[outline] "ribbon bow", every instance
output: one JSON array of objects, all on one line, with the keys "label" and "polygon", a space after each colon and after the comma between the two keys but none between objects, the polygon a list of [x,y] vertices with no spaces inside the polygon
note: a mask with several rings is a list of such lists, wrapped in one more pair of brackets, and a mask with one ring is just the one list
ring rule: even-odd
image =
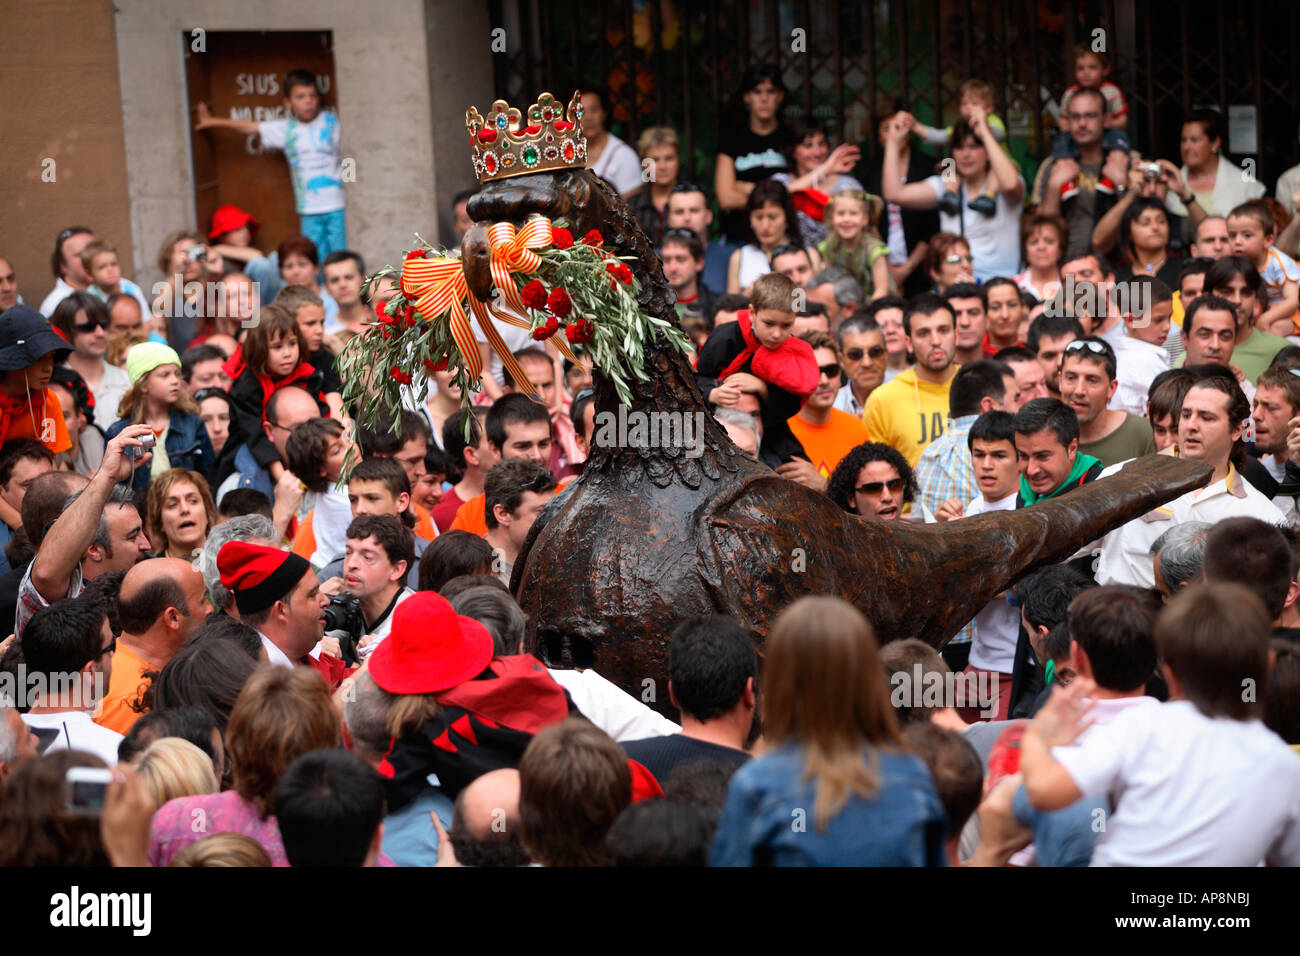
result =
[{"label": "ribbon bow", "polygon": [[[505,303],[515,314],[501,311],[470,294],[460,258],[412,258],[403,264],[400,287],[404,295],[415,302],[420,314],[431,320],[447,311],[450,331],[465,362],[471,379],[478,379],[483,371],[477,341],[463,306],[466,299],[490,347],[496,352],[518,389],[536,396],[536,390],[495,327],[494,318],[518,328],[532,329],[531,323],[520,317],[528,312],[510,273],[533,274],[543,262],[535,250],[552,244],[552,224],[548,218],[532,217],[519,232],[507,221],[489,226],[490,270],[494,283]],[[578,360],[563,338],[555,338],[555,344],[560,353],[576,364]]]}]

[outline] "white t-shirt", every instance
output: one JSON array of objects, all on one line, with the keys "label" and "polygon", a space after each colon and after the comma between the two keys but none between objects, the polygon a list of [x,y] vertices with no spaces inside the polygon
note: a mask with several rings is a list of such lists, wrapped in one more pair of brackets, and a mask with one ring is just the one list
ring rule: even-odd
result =
[{"label": "white t-shirt", "polygon": [[1108,404],[1108,408],[1122,410],[1141,417],[1146,417],[1148,395],[1151,383],[1156,376],[1170,368],[1169,353],[1163,345],[1155,345],[1126,335],[1117,340],[1116,352],[1118,385],[1115,393]]},{"label": "white t-shirt", "polygon": [[[52,316],[54,310],[62,300],[76,290],[67,283],[63,278],[59,278],[54,288],[45,298],[42,302],[39,310],[43,316],[48,319]],[[146,310],[145,315],[152,314]]]},{"label": "white t-shirt", "polygon": [[[539,344],[532,338],[530,329],[517,327],[507,323],[493,319],[493,325],[512,354],[526,347]],[[501,360],[495,349],[489,348],[488,369],[489,373],[498,385],[504,385],[504,368]],[[483,343],[487,341],[476,318],[472,324],[478,341]],[[501,311],[508,311],[503,305]],[[559,334],[564,334],[562,330]]]},{"label": "white t-shirt", "polygon": [[75,750],[87,752],[99,757],[111,768],[118,763],[118,746],[123,739],[123,735],[95,723],[89,713],[82,711],[67,711],[58,713],[21,715],[24,721],[31,729],[58,730],[58,736],[49,744],[44,753],[51,753],[62,750]]},{"label": "white t-shirt", "polygon": [[340,151],[340,133],[338,117],[333,111],[323,110],[309,123],[304,124],[292,117],[258,123],[262,146],[284,150],[289,164],[298,215],[310,215],[337,211],[344,208]]},{"label": "white t-shirt", "polygon": [[640,163],[635,150],[612,133],[608,133],[605,145],[597,161],[589,166],[592,172],[611,183],[620,194],[626,194],[643,186]]},{"label": "white t-shirt", "polygon": [[[992,599],[973,619],[972,641],[969,662],[971,666],[1004,674],[1012,673],[1020,625],[1019,611],[1002,596]],[[967,517],[988,513],[1015,510],[1018,493],[1014,492],[991,503],[980,494],[969,502],[964,512]],[[1008,686],[1004,692],[1011,693]]]},{"label": "white t-shirt", "polygon": [[[964,236],[971,250],[974,279],[981,283],[998,276],[1012,277],[1020,272],[1020,223],[1023,207],[1020,202],[1012,202],[1002,193],[996,199],[997,208],[994,216],[986,216],[967,207],[966,203],[974,198],[963,189],[958,193],[962,208],[958,216],[952,216],[939,211],[941,230]],[[943,197],[946,183],[938,174],[924,180],[934,191],[936,200]]]},{"label": "white t-shirt", "polygon": [[358,658],[363,661],[368,658],[385,638],[390,634],[393,620],[397,607],[416,593],[409,588],[404,588],[399,594],[393,608],[379,625],[372,630],[373,639],[363,647],[359,648],[357,654]]},{"label": "white t-shirt", "polygon": [[[1262,197],[1266,191],[1265,186],[1224,154],[1220,154],[1214,187],[1209,194],[1195,193],[1198,202],[1208,216],[1227,216],[1233,208],[1248,201]],[[1169,211],[1179,216],[1188,217],[1188,210],[1172,191],[1167,194],[1165,204]],[[1190,172],[1185,164],[1179,169],[1184,182],[1190,181]]]},{"label": "white t-shirt", "polygon": [[94,424],[106,431],[118,418],[118,408],[125,393],[130,387],[130,380],[125,370],[105,361],[104,369],[99,386],[91,391],[95,402],[94,417]]},{"label": "white t-shirt", "polygon": [[1282,865],[1300,865],[1300,758],[1261,722],[1205,717],[1190,701],[1175,701],[1158,706],[1129,708],[1104,727],[1096,728],[1078,745],[1053,749],[1053,755],[1086,796],[1109,795],[1113,808],[1092,857],[1093,866],[1253,866],[1263,860]]},{"label": "white t-shirt", "polygon": [[1271,246],[1267,250],[1265,267],[1260,274],[1266,288],[1265,308],[1275,305],[1283,300],[1283,288],[1286,282],[1300,282],[1300,267],[1293,258]]},{"label": "white t-shirt", "polygon": [[636,740],[679,733],[681,728],[591,669],[579,670],[548,668],[549,676],[568,692],[575,705],[586,718],[616,741]]}]

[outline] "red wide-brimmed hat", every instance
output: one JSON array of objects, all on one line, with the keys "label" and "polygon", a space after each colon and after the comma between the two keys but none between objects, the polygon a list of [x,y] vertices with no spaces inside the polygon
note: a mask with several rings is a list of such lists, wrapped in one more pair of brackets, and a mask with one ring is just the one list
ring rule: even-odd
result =
[{"label": "red wide-brimmed hat", "polygon": [[421,591],[399,604],[394,612],[389,636],[380,643],[370,658],[368,671],[378,686],[389,693],[404,694],[426,694],[449,690],[477,676],[486,669],[494,654],[493,639],[486,627],[474,619],[456,614],[447,600],[435,592]]},{"label": "red wide-brimmed hat", "polygon": [[269,607],[292,590],[310,569],[310,563],[300,556],[282,549],[235,540],[222,545],[217,557],[217,565],[222,585],[234,594],[236,604],[241,614],[255,613]]},{"label": "red wide-brimmed hat", "polygon": [[227,204],[218,207],[213,214],[209,238],[215,240],[226,233],[248,226],[251,232],[255,233],[260,226],[252,215],[234,205]]}]

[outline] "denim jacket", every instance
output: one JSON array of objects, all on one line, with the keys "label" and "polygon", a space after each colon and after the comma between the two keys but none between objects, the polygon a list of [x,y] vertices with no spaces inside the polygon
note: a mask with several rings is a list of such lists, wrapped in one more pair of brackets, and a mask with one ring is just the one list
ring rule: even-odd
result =
[{"label": "denim jacket", "polygon": [[[164,445],[171,467],[188,469],[208,478],[214,461],[214,452],[205,426],[198,416],[182,412],[173,408],[170,413],[169,426],[164,441]],[[136,467],[130,480],[130,486],[138,500],[143,500],[151,478],[150,466]],[[110,426],[105,437],[110,440],[132,423],[120,418]]]},{"label": "denim jacket", "polygon": [[[854,795],[829,822],[825,832],[818,832],[814,821],[815,783],[805,779],[805,751],[796,745],[785,745],[745,764],[733,776],[710,856],[710,866],[943,866],[946,817],[927,767],[914,755],[875,750],[878,789],[869,800]],[[872,752],[864,749],[864,760],[870,760]]]}]

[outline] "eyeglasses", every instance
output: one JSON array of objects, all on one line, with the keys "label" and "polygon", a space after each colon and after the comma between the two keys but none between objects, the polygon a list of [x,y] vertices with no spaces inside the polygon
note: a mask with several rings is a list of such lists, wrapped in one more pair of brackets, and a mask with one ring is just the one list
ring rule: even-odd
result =
[{"label": "eyeglasses", "polygon": [[845,350],[845,356],[848,360],[856,362],[861,361],[865,355],[874,360],[886,355],[886,348],[882,345],[875,345],[866,349],[865,351],[861,348],[852,348]]},{"label": "eyeglasses", "polygon": [[904,483],[902,478],[896,478],[888,481],[877,481],[867,482],[859,486],[855,489],[857,493],[870,495],[875,494],[880,494],[886,487],[892,493],[898,493],[902,491]]},{"label": "eyeglasses", "polygon": [[286,431],[291,433],[292,429],[275,422],[267,419],[267,424],[269,424],[273,429],[278,428]]},{"label": "eyeglasses", "polygon": [[117,640],[116,635],[99,653],[96,658],[104,656],[106,654],[110,655],[114,653],[116,648]]},{"label": "eyeglasses", "polygon": [[1064,349],[1065,353],[1080,351],[1086,349],[1095,354],[1104,355],[1107,350],[1107,346],[1100,342],[1090,340],[1076,339],[1067,344]]},{"label": "eyeglasses", "polygon": [[972,262],[972,258],[970,254],[958,254],[954,253],[947,256],[944,261],[950,265],[958,264],[963,262],[968,264]]},{"label": "eyeglasses", "polygon": [[838,378],[841,374],[841,366],[837,363],[826,364],[819,366],[820,373],[829,378]]}]

